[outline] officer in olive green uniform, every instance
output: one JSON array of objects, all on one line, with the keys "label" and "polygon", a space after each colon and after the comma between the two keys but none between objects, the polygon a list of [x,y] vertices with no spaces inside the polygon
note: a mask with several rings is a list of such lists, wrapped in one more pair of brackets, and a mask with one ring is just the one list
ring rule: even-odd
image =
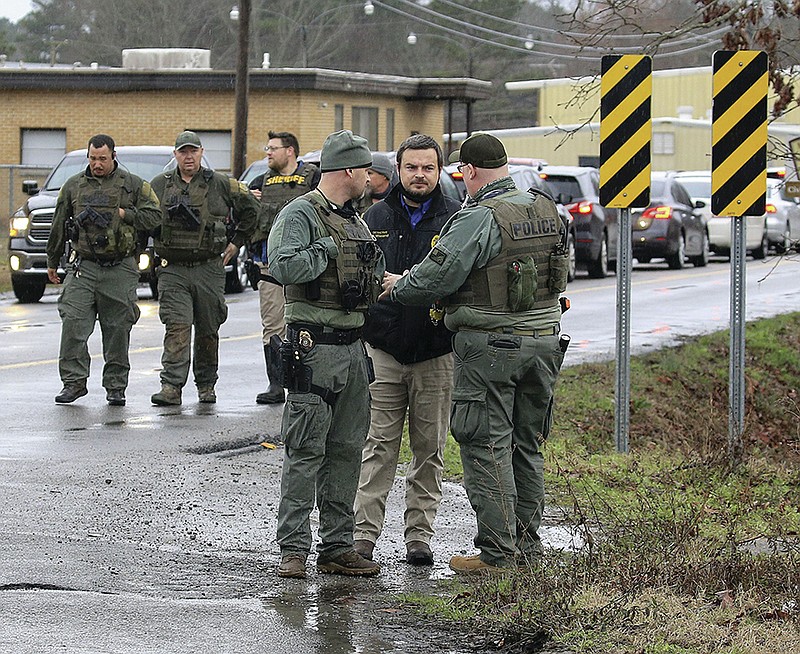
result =
[{"label": "officer in olive green uniform", "polygon": [[[191,358],[192,330],[194,325],[193,372],[200,403],[214,403],[218,366],[219,328],[228,316],[224,296],[225,265],[238,251],[255,228],[259,204],[245,185],[201,166],[203,149],[199,137],[194,132],[186,131],[178,136],[175,146],[176,169],[162,173],[152,180],[152,186],[161,203],[162,221],[156,233],[155,249],[162,262],[158,270],[159,316],[165,327],[164,348],[162,356],[161,390],[150,398],[155,405],[180,405],[182,387],[187,383]],[[227,237],[226,219],[231,208],[235,211],[236,230],[231,243]]]},{"label": "officer in olive green uniform", "polygon": [[285,353],[283,375],[289,392],[284,410],[282,428],[285,449],[278,516],[277,538],[282,556],[277,575],[284,577],[305,577],[307,556],[311,548],[310,514],[316,502],[319,509],[319,537],[317,570],[330,573],[367,576],[379,573],[379,566],[357,554],[353,548],[353,505],[358,483],[361,455],[369,425],[369,360],[359,335],[368,306],[376,299],[384,269],[383,255],[368,228],[350,204],[364,192],[367,168],[373,160],[365,139],[344,130],[330,135],[322,146],[321,163],[322,177],[317,189],[292,201],[280,212],[267,240],[271,274],[285,287],[287,340],[280,349]]},{"label": "officer in olive green uniform", "polygon": [[136,292],[139,276],[135,258],[137,243],[137,230],[146,231],[155,227],[161,219],[157,199],[149,183],[119,167],[115,159],[115,144],[110,136],[99,134],[90,139],[88,147],[89,163],[85,171],[68,179],[61,188],[54,213],[53,224],[46,250],[49,281],[60,284],[57,270],[67,240],[72,246],[64,289],[59,299],[59,311],[62,321],[59,369],[64,388],[54,401],[60,404],[70,403],[87,394],[86,382],[89,375],[90,359],[87,343],[97,319],[100,323],[105,364],[102,383],[106,390],[108,404],[115,406],[124,405],[130,367],[128,355],[130,332],[139,315]]},{"label": "officer in olive green uniform", "polygon": [[470,200],[443,228],[439,240],[428,256],[405,276],[386,275],[383,295],[405,304],[428,305],[441,298],[446,306],[445,325],[455,333],[453,350],[455,362],[451,431],[461,448],[465,488],[477,517],[476,556],[452,556],[450,567],[459,572],[493,571],[515,565],[542,553],[538,532],[544,505],[543,458],[540,449],[550,431],[554,385],[564,357],[559,341],[561,309],[558,295],[565,290],[567,270],[566,229],[551,198],[541,194],[518,191],[508,174],[506,151],[500,141],[489,134],[476,134],[467,139],[450,160],[459,161]]}]

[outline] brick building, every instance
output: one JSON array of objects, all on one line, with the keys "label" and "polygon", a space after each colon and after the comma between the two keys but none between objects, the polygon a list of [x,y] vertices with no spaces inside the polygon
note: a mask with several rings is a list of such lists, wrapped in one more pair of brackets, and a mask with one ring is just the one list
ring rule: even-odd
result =
[{"label": "brick building", "polygon": [[[4,62],[0,69],[0,164],[27,165],[53,165],[64,152],[84,147],[90,136],[101,131],[112,135],[119,144],[172,144],[178,132],[188,128],[201,134],[207,154],[215,168],[230,170],[234,119],[234,72],[208,69],[144,70],[85,67],[25,67]],[[488,96],[490,82],[461,78],[442,79],[401,77],[319,69],[259,69],[250,71],[248,116],[247,164],[262,158],[268,130],[287,130],[297,134],[303,152],[319,149],[328,133],[345,127],[367,137],[373,150],[392,150],[414,130],[440,137],[452,127],[445,124],[453,102],[470,103]]]}]

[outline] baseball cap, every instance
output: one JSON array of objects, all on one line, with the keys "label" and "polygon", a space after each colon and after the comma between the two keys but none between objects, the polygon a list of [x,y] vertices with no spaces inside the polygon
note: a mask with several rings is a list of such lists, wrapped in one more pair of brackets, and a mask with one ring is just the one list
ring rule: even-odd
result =
[{"label": "baseball cap", "polygon": [[201,148],[202,146],[199,136],[195,132],[186,130],[179,134],[175,143],[175,150],[179,150],[186,146]]},{"label": "baseball cap", "polygon": [[349,130],[342,130],[331,134],[327,137],[323,145],[320,158],[320,168],[322,173],[354,168],[367,168],[373,165],[373,158],[366,139],[353,133]]},{"label": "baseball cap", "polygon": [[485,133],[476,133],[466,139],[462,144],[460,149],[453,152],[448,159],[451,164],[459,162],[473,165],[478,168],[495,169],[508,163],[507,154],[501,141],[491,134]]}]

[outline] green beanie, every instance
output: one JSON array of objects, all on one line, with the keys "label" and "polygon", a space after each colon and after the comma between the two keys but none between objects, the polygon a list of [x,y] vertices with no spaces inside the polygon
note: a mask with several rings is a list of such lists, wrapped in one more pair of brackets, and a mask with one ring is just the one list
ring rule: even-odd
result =
[{"label": "green beanie", "polygon": [[361,136],[355,135],[349,130],[342,130],[331,134],[326,139],[321,150],[320,168],[322,173],[354,168],[369,168],[373,162],[372,154],[369,148],[367,140]]}]

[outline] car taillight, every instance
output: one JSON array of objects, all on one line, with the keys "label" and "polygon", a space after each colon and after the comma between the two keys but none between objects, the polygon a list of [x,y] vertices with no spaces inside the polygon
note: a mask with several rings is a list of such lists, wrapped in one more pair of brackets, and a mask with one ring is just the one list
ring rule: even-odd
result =
[{"label": "car taillight", "polygon": [[772,214],[777,213],[777,209],[775,205],[770,203],[767,203],[765,207],[765,213]]},{"label": "car taillight", "polygon": [[642,218],[657,219],[670,219],[672,214],[672,206],[661,206],[651,207],[646,210],[642,213]]},{"label": "car taillight", "polygon": [[583,201],[571,204],[567,208],[570,213],[577,215],[584,215],[591,214],[593,210],[592,203],[588,201]]}]

